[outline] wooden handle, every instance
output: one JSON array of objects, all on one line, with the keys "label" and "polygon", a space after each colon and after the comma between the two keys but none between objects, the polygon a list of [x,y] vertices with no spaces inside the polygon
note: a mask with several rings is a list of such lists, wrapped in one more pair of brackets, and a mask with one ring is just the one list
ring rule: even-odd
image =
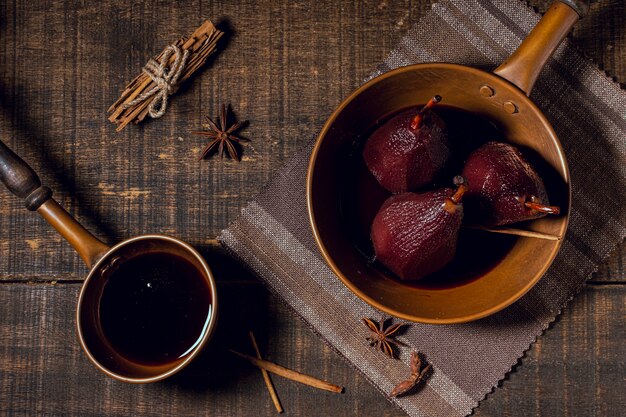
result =
[{"label": "wooden handle", "polygon": [[53,199],[50,199],[38,208],[38,213],[66,239],[84,261],[88,268],[91,268],[110,248],[94,236],[79,223]]},{"label": "wooden handle", "polygon": [[52,192],[48,187],[42,186],[39,178],[32,168],[1,141],[0,142],[0,179],[11,192],[18,197],[24,199],[26,207],[32,211],[36,210],[44,203],[52,197]]},{"label": "wooden handle", "polygon": [[20,198],[24,199],[27,208],[32,211],[38,211],[46,221],[52,225],[72,246],[90,268],[109,248],[85,229],[52,198],[52,192],[47,186],[42,186],[39,177],[32,168],[0,140],[0,179],[13,194]]},{"label": "wooden handle", "polygon": [[581,16],[586,12],[587,2],[580,0],[565,0],[554,2],[542,18],[513,54],[493,72],[514,84],[529,95],[544,65]]}]

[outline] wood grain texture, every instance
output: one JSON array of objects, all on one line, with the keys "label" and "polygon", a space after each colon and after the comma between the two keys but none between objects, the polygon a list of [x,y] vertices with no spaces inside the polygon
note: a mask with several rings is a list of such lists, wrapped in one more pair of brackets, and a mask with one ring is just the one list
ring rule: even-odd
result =
[{"label": "wood grain texture", "polygon": [[[145,5],[141,2],[68,2],[3,4],[0,55],[0,88],[3,106],[0,130],[10,133],[7,141],[39,171],[43,180],[55,190],[60,201],[88,227],[110,243],[145,232],[172,233],[199,247],[236,217],[243,204],[256,194],[287,157],[315,136],[334,107],[380,62],[404,30],[429,7],[428,2],[412,8],[406,2],[381,11],[375,4],[320,2],[232,2],[210,3],[186,2],[173,9],[169,3]],[[182,87],[163,118],[117,133],[106,119],[105,111],[128,81],[134,77],[148,58],[210,16],[227,34],[226,46],[193,81]],[[0,221],[0,272],[3,276],[22,277],[52,276],[80,278],[86,270],[64,242],[37,218],[22,211],[19,203],[2,192],[3,204]],[[189,133],[199,128],[206,113],[214,116],[220,103],[231,103],[238,117],[250,120],[250,127],[241,133],[253,140],[245,148],[241,164],[216,160],[197,162],[197,157],[205,142]]]},{"label": "wood grain texture", "polygon": [[[141,386],[122,383],[103,376],[82,354],[74,333],[74,306],[79,286],[70,283],[53,285],[0,284],[0,415],[70,415],[145,416],[168,415],[255,416],[276,414],[258,370],[226,352],[228,347],[252,353],[247,334],[247,329],[254,329],[266,358],[286,366],[346,386],[346,393],[341,395],[323,392],[275,377],[274,381],[287,415],[318,416],[402,416],[402,412],[389,403],[362,377],[312,333],[301,321],[295,320],[282,304],[257,285],[221,285],[219,289],[224,305],[215,337],[204,354],[180,374],[164,382]],[[622,394],[623,379],[626,372],[624,335],[626,324],[623,307],[626,302],[626,286],[587,287],[547,333],[538,340],[516,371],[477,409],[476,416],[618,416],[626,408],[626,398]]]},{"label": "wood grain texture", "polygon": [[[286,159],[317,134],[329,114],[393,48],[404,32],[428,10],[433,0],[298,1],[240,0],[234,2],[195,0],[180,3],[109,0],[32,2],[0,0],[0,136],[36,169],[44,183],[55,190],[56,198],[88,228],[110,243],[141,233],[167,233],[183,238],[199,248],[215,269],[224,303],[215,343],[184,373],[166,382],[145,386],[128,386],[100,375],[81,352],[74,333],[73,318],[79,282],[87,271],[76,254],[41,219],[23,209],[19,200],[0,189],[0,327],[0,415],[171,415],[254,416],[275,414],[258,371],[224,354],[225,348],[250,349],[246,331],[253,328],[266,358],[347,387],[345,395],[327,394],[273,378],[287,415],[311,416],[342,415],[403,416],[389,403],[242,269],[207,242],[237,216],[243,204],[255,195]],[[624,416],[626,405],[622,392],[625,370],[626,245],[622,244],[599,270],[585,290],[529,352],[502,386],[481,403],[477,416]],[[106,120],[106,109],[147,60],[172,41],[193,29],[208,17],[227,32],[225,46],[190,83],[182,87],[163,118],[115,133],[115,126]],[[626,0],[601,0],[592,2],[589,16],[576,25],[572,37],[579,48],[626,87]],[[251,120],[243,134],[253,140],[244,150],[242,163],[196,160],[204,142],[189,132],[199,128],[204,114],[215,115],[220,103],[231,103],[238,118]],[[545,11],[550,0],[531,0],[531,4]],[[42,282],[67,281],[53,286]]]},{"label": "wood grain texture", "polygon": [[[184,2],[177,5],[109,0],[105,1],[0,2],[0,130],[4,139],[33,166],[56,193],[57,199],[88,228],[110,243],[142,233],[169,233],[201,247],[237,216],[242,205],[257,193],[282,163],[316,135],[332,110],[382,60],[406,30],[428,10],[432,1],[292,1]],[[205,18],[211,18],[227,33],[220,51],[199,74],[175,96],[165,117],[115,133],[115,126],[107,121],[105,111],[148,58],[178,37],[193,30]],[[36,278],[81,279],[86,270],[67,244],[38,218],[22,209],[20,202],[2,190],[0,210],[0,274],[3,279]],[[626,1],[604,0],[593,3],[590,15],[574,29],[574,42],[622,81],[626,80],[626,19]],[[215,115],[220,103],[231,103],[238,117],[250,120],[250,127],[242,132],[253,141],[245,147],[243,162],[196,161],[204,140],[189,133],[201,126],[203,114]],[[610,262],[610,276],[623,276],[624,253],[620,251],[620,262]],[[549,1],[532,2],[544,11]]]},{"label": "wood grain texture", "polygon": [[626,416],[626,398],[623,394],[623,384],[626,373],[626,363],[623,357],[625,352],[626,322],[624,312],[626,301],[626,288],[621,285],[596,287],[589,286],[565,309],[564,313],[538,341],[521,361],[522,366],[518,366],[492,395],[482,402],[475,415],[480,416]]},{"label": "wood grain texture", "polygon": [[216,416],[241,416],[274,415],[275,411],[257,368],[227,352],[230,348],[249,353],[253,353],[247,333],[248,329],[254,329],[266,358],[297,370],[347,386],[346,393],[341,395],[321,391],[275,377],[275,385],[287,414],[312,416],[334,415],[335,410],[366,410],[376,415],[400,415],[397,409],[380,397],[373,387],[311,333],[306,326],[292,316],[276,299],[270,298],[260,285],[236,286],[221,286],[219,290],[222,306],[217,332],[205,353],[180,374],[164,382],[140,386],[121,383],[103,375],[90,363],[80,349],[74,333],[74,306],[79,288],[77,284],[44,285],[0,284],[0,415],[8,414],[29,416],[46,414],[127,416],[131,415]]}]

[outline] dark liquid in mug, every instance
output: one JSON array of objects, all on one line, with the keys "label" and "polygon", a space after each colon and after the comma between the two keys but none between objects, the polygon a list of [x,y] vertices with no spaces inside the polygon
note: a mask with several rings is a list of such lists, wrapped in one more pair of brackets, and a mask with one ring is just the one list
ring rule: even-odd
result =
[{"label": "dark liquid in mug", "polygon": [[[405,285],[419,288],[442,289],[459,286],[478,279],[500,263],[513,246],[517,238],[513,236],[466,229],[461,229],[455,258],[444,268],[418,281],[406,281],[400,280],[375,259],[370,233],[372,222],[382,204],[392,194],[381,186],[366,167],[362,154],[363,147],[367,139],[376,128],[397,113],[396,112],[378,123],[360,139],[356,143],[345,177],[341,201],[341,206],[344,222],[358,251],[380,272],[381,279],[396,279]],[[489,121],[464,110],[444,105],[437,105],[434,110],[445,122],[448,130],[451,158],[443,173],[430,185],[416,192],[446,187],[453,188],[452,178],[461,173],[466,159],[472,151],[489,141],[506,141],[500,131]],[[415,107],[416,114],[420,107]]]},{"label": "dark liquid in mug", "polygon": [[100,320],[104,334],[115,350],[128,360],[145,365],[163,365],[187,355],[202,339],[211,315],[211,296],[210,289],[203,274],[187,260],[177,255],[165,252],[152,252],[138,255],[122,263],[119,268],[112,273],[104,287],[99,310]]}]

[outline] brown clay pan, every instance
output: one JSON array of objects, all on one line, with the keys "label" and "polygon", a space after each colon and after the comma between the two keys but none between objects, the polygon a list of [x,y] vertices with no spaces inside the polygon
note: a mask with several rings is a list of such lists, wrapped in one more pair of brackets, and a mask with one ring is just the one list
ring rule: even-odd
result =
[{"label": "brown clay pan", "polygon": [[[384,312],[400,318],[417,322],[444,324],[467,322],[495,313],[517,300],[536,284],[554,261],[567,228],[571,190],[568,166],[562,147],[550,123],[528,96],[545,63],[585,10],[585,4],[557,0],[550,8],[538,24],[511,57],[491,73],[470,67],[446,63],[420,64],[399,68],[371,80],[346,98],[330,117],[319,136],[310,160],[307,182],[307,199],[310,221],[316,241],[325,260],[342,282],[361,299]],[[554,241],[529,238],[518,238],[512,248],[496,267],[475,280],[459,286],[442,289],[421,288],[387,276],[372,266],[356,247],[345,227],[340,201],[347,162],[355,140],[364,134],[377,121],[400,110],[423,103],[436,94],[443,96],[446,104],[470,112],[495,124],[506,140],[537,154],[550,171],[552,187],[549,193],[561,194],[562,215],[533,221],[528,227],[536,231],[559,236],[559,240]]]}]

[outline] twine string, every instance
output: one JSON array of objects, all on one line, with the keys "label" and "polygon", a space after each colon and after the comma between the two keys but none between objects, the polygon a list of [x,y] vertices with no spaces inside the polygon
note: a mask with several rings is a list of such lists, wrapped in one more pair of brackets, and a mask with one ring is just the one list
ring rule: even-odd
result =
[{"label": "twine string", "polygon": [[[149,115],[153,118],[158,118],[164,115],[166,111],[168,103],[168,96],[176,92],[178,87],[177,83],[187,62],[190,52],[186,49],[182,49],[175,45],[169,45],[163,52],[160,62],[150,59],[142,69],[156,84],[153,88],[143,93],[133,100],[123,105],[124,109],[134,106],[154,96],[149,105]],[[168,67],[169,58],[174,54],[174,61],[170,67]]]}]

